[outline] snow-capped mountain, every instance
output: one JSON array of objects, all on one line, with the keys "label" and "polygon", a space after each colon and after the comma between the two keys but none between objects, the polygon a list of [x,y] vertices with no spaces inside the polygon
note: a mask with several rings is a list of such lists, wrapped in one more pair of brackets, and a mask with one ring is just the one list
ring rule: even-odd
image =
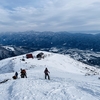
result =
[{"label": "snow-capped mountain", "polygon": [[100,51],[100,34],[91,34],[89,33],[85,34],[80,32],[78,33],[61,32],[39,32],[31,31],[28,31],[24,32],[15,32],[9,33],[11,32],[4,33],[0,33],[0,44],[5,45],[14,45],[18,47],[18,46],[22,46],[30,48],[36,48],[40,49],[45,48],[57,47],[62,48],[64,47],[68,49],[75,49],[75,48],[83,50],[90,50],[92,49],[94,51]]},{"label": "snow-capped mountain", "polygon": [[[100,96],[100,80],[98,79],[100,71],[100,69],[84,64],[71,58],[70,57],[69,55],[65,55],[54,53],[47,52],[43,51],[34,51],[36,52],[31,52],[32,56],[33,54],[33,58],[29,58],[29,59],[26,58],[26,54],[24,55],[14,57],[3,60],[0,61],[0,96],[0,100],[45,100],[99,100]],[[50,80],[45,80],[44,77],[44,69],[47,67],[50,72]],[[20,78],[20,70],[21,68],[26,69],[27,73],[27,78]],[[38,60],[36,55],[42,52],[44,55],[44,56],[42,59]],[[18,72],[18,79],[14,80],[12,78],[16,71]],[[3,83],[1,82],[6,81]]]},{"label": "snow-capped mountain", "polygon": [[[59,48],[54,47],[50,48],[47,48],[49,49],[45,48],[40,49],[44,51],[49,51],[54,53],[65,54],[63,55],[67,54],[71,57],[74,58],[74,59],[82,62],[92,66],[99,67],[100,65],[100,52],[95,52],[91,50],[85,50],[73,49]],[[9,46],[1,46],[0,49],[0,60],[3,59],[16,56],[31,52],[32,51],[36,51],[36,48],[32,49],[31,49],[27,47],[23,47],[19,46],[21,47]]]},{"label": "snow-capped mountain", "polygon": [[12,51],[16,51],[15,50],[13,47],[9,46],[2,46],[7,50]]},{"label": "snow-capped mountain", "polygon": [[25,48],[13,46],[0,46],[0,60],[11,57],[17,56],[23,54],[28,53],[30,50],[25,49]]},{"label": "snow-capped mountain", "polygon": [[[62,32],[39,32],[31,31],[27,31],[25,32],[10,32],[0,33],[0,44],[2,47],[1,46],[0,49],[0,60],[3,59],[10,57],[11,57],[24,54],[30,52],[38,50],[50,51],[60,53],[69,54],[73,58],[90,65],[99,67],[100,65],[100,57],[96,55],[100,55],[100,32],[95,31],[95,34],[91,33],[93,32],[64,32],[66,31]],[[15,51],[12,51],[10,47],[9,49],[8,46],[12,46],[13,47]],[[54,49],[52,51],[52,47],[53,48],[58,48],[54,50]],[[8,48],[3,48],[6,46]],[[4,49],[2,50],[1,48],[2,48]]]},{"label": "snow-capped mountain", "polygon": [[95,52],[92,50],[86,50],[72,49],[64,49],[66,48],[59,49],[55,48],[51,48],[49,51],[58,53],[63,54],[67,54],[74,59],[80,61],[84,63],[92,66],[99,67],[100,65],[100,52]]}]

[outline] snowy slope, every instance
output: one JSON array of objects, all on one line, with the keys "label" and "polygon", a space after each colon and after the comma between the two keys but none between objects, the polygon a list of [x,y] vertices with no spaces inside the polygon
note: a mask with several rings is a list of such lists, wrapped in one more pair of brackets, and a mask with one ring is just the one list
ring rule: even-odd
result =
[{"label": "snowy slope", "polygon": [[9,46],[3,46],[4,48],[10,51],[15,51],[13,47]]},{"label": "snowy slope", "polygon": [[[30,58],[31,59],[26,59],[26,56],[24,55],[6,59],[1,61],[0,62],[0,78],[1,76],[0,82],[1,82],[6,79],[10,79],[7,82],[0,84],[0,100],[100,100],[100,80],[98,80],[99,75],[98,75],[100,70],[91,66],[86,65],[74,60],[68,56],[66,55],[56,54],[43,51],[42,51],[45,55],[45,58],[40,60],[39,61],[36,57],[37,54],[41,52],[41,51],[37,51],[32,53],[34,57],[34,59]],[[21,79],[20,76],[20,68],[23,68],[27,70],[27,74],[28,78]],[[44,74],[43,72],[46,67],[48,68],[50,72],[50,76],[51,80],[45,80],[44,78]],[[17,80],[13,80],[12,77],[16,71],[19,73],[19,77]],[[22,61],[22,59],[25,59],[25,61]]]}]

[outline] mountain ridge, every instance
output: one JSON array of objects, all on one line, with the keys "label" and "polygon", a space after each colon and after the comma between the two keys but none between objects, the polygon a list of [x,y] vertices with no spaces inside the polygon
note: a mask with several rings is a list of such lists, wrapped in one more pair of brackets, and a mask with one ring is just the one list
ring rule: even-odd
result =
[{"label": "mountain ridge", "polygon": [[[15,56],[23,54],[34,51],[39,50],[50,51],[59,53],[68,54],[73,58],[77,59],[77,60],[93,66],[100,66],[100,57],[95,56],[97,55],[98,54],[99,56],[100,48],[100,34],[90,34],[78,33],[60,32],[39,32],[31,31],[27,31],[25,32],[14,32],[10,33],[10,32],[5,33],[1,33],[0,36],[0,42],[1,46],[0,47],[2,48],[0,54],[0,59],[4,59],[6,58]],[[13,51],[6,50],[2,47],[5,46],[10,46],[16,49],[14,50],[16,51],[11,52]],[[56,48],[57,51],[53,51],[52,48]],[[75,57],[75,53],[77,54],[77,58]],[[88,55],[92,54],[89,57]],[[88,57],[88,59],[87,60],[87,55]],[[89,53],[90,51],[91,53]],[[95,52],[95,55],[94,54]]]},{"label": "mountain ridge", "polygon": [[[1,72],[0,75],[0,82],[5,80],[6,79],[10,79],[4,83],[1,83],[0,86],[0,94],[3,96],[0,96],[0,99],[3,100],[28,100],[41,100],[56,100],[66,100],[67,97],[67,100],[78,100],[78,99],[82,100],[86,99],[87,100],[99,100],[100,96],[97,94],[100,94],[100,89],[99,85],[100,83],[98,79],[98,74],[94,75],[94,72],[90,70],[94,70],[95,72],[99,72],[99,69],[97,68],[93,68],[93,67],[74,60],[67,55],[58,54],[42,51],[37,51],[35,52],[30,52],[34,55],[34,59],[30,58],[30,59],[25,58],[27,56],[25,55],[17,56],[12,58],[10,58],[0,61],[0,68],[2,68],[2,74]],[[46,67],[47,67],[50,72],[50,80],[45,80],[44,77],[44,72],[43,72]],[[20,78],[20,68],[26,69],[27,74],[27,78]],[[46,55],[44,59],[39,60],[35,57],[38,53],[42,52]],[[14,80],[12,78],[16,71],[18,72],[18,79]],[[23,56],[24,56],[25,61],[22,61]],[[12,61],[14,63],[9,63]]]}]

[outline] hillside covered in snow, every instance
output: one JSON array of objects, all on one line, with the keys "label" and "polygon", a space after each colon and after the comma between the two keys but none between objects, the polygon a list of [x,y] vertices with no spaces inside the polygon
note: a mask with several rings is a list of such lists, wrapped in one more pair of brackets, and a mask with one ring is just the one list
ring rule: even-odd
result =
[{"label": "hillside covered in snow", "polygon": [[[100,98],[100,80],[98,79],[100,72],[100,70],[96,68],[82,63],[71,58],[67,55],[63,55],[55,53],[52,53],[43,51],[34,51],[36,52],[32,52],[33,58],[26,59],[26,55],[17,56],[12,58],[5,59],[0,61],[0,100],[99,100]],[[44,69],[47,67],[50,72],[50,80],[45,80],[44,75]],[[22,69],[26,69],[27,73],[27,78],[20,78],[20,71],[21,67]],[[39,54],[41,52],[45,55],[44,56],[42,59],[37,59],[37,54]],[[18,72],[18,79],[14,80],[12,78],[16,71]]]}]

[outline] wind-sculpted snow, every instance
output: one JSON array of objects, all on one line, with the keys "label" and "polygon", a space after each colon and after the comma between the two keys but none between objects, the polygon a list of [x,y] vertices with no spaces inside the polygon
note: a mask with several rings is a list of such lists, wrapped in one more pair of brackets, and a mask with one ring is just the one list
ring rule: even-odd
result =
[{"label": "wind-sculpted snow", "polygon": [[[38,52],[31,53],[34,55],[34,59],[26,59],[24,55],[0,61],[0,69],[1,67],[3,72],[3,66],[4,66],[4,70],[6,70],[6,73],[5,72],[1,74],[0,74],[1,80],[0,78],[0,82],[4,80],[5,79],[9,79],[7,82],[0,84],[0,100],[99,100],[100,98],[100,80],[97,78],[99,77],[98,75],[94,75],[94,72],[89,71],[91,70],[95,70],[99,75],[99,69],[94,68],[90,66],[86,65],[72,59],[68,56],[67,56],[56,54],[45,52],[44,51],[45,57],[46,58],[39,60],[37,60],[36,55],[41,51],[36,51]],[[29,78],[20,78],[20,68],[25,68],[27,72],[27,77]],[[50,72],[50,80],[45,80],[44,77],[44,70],[46,66]],[[14,80],[12,78],[13,74],[14,76],[15,71],[17,71],[19,75],[18,74],[18,79]],[[4,62],[5,64],[5,61],[8,66],[7,70],[5,69]],[[10,67],[13,68],[12,72],[8,70]],[[11,63],[9,66],[9,61],[11,62],[12,60],[13,64],[11,67]],[[91,75],[87,76],[86,77],[86,73],[88,73]],[[20,60],[24,57],[25,61]],[[8,61],[8,65],[7,63]]]},{"label": "wind-sculpted snow", "polygon": [[0,74],[3,73],[13,72],[14,65],[12,60],[9,60],[8,62],[8,59],[6,63],[6,60],[4,60],[3,62],[2,60],[2,64],[0,70]]}]

